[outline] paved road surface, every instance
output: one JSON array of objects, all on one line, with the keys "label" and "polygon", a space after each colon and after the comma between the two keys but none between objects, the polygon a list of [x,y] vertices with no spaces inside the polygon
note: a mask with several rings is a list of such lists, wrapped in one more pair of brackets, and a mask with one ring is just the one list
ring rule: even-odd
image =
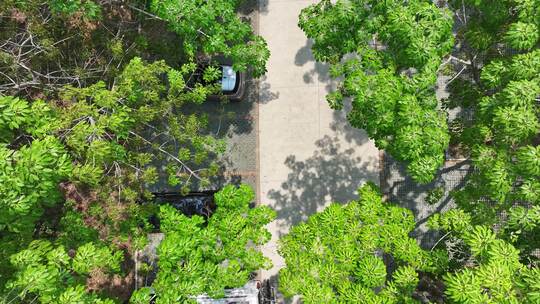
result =
[{"label": "paved road surface", "polygon": [[300,10],[314,2],[310,0],[259,0],[259,33],[267,40],[271,53],[266,77],[261,79],[259,93],[259,187],[261,204],[266,204],[276,209],[278,213],[278,219],[268,227],[273,235],[271,243],[262,248],[265,255],[271,257],[275,268],[262,273],[263,279],[275,278],[278,271],[285,264],[276,251],[278,238],[289,230],[290,226],[304,220],[311,214],[322,209],[331,201],[345,202],[356,197],[356,188],[367,180],[379,182],[378,165],[378,151],[363,131],[348,127],[343,112],[334,111],[329,108],[325,100],[325,95],[334,84],[329,80],[327,66],[315,62],[310,51],[310,43],[297,25]]}]

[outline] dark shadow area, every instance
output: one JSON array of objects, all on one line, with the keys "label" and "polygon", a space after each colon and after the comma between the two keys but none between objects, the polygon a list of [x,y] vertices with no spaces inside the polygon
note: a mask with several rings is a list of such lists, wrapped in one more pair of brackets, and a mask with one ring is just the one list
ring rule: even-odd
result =
[{"label": "dark shadow area", "polygon": [[229,101],[225,99],[218,101],[210,100],[200,104],[192,104],[194,103],[185,104],[182,108],[182,113],[187,114],[194,114],[198,116],[206,115],[208,118],[208,134],[222,138],[229,137],[233,134],[243,134],[253,132],[254,120],[253,115],[254,105],[257,101],[257,96],[256,81],[249,78],[245,82],[246,89],[245,94],[241,101]]},{"label": "dark shadow area", "polygon": [[259,95],[257,99],[256,99],[259,103],[264,104],[265,104],[280,97],[279,96],[279,91],[272,91],[271,89],[271,85],[267,82],[266,81],[266,76],[260,77],[258,91],[259,89]]},{"label": "dark shadow area", "polygon": [[328,92],[334,90],[337,85],[337,80],[330,78],[329,71],[330,65],[327,63],[315,61],[314,57],[312,52],[313,40],[307,39],[305,45],[298,50],[295,56],[295,66],[302,66],[309,62],[314,62],[314,68],[310,70],[303,75],[303,79],[306,84],[314,84],[318,81],[325,84],[325,90]]},{"label": "dark shadow area", "polygon": [[330,125],[331,130],[343,136],[347,142],[353,144],[358,145],[362,145],[369,141],[369,137],[365,131],[351,126],[347,118],[347,114],[351,111],[352,107],[349,97],[344,101],[344,105],[342,110],[337,110],[333,111],[333,119]]},{"label": "dark shadow area", "polygon": [[[440,236],[436,231],[432,231],[427,228],[427,221],[431,215],[451,209],[455,206],[449,192],[463,187],[465,183],[466,177],[470,172],[470,161],[447,161],[443,167],[437,172],[436,176],[432,182],[424,185],[416,183],[407,173],[404,165],[394,160],[387,154],[384,155],[384,166],[381,172],[381,180],[383,181],[382,190],[388,197],[390,201],[408,209],[413,211],[417,225],[412,235],[419,241],[421,246],[425,249],[430,249],[436,243]],[[429,191],[438,187],[444,188],[444,193],[438,202],[429,205],[426,201]]]},{"label": "dark shadow area", "polygon": [[295,65],[298,66],[302,66],[309,62],[316,60],[314,59],[312,51],[313,41],[312,39],[307,39],[305,45],[298,50],[295,56]]},{"label": "dark shadow area", "polygon": [[255,6],[258,10],[259,13],[263,14],[267,14],[268,12],[268,10],[269,0],[247,0],[247,2],[255,2],[256,4],[256,6]]},{"label": "dark shadow area", "polygon": [[279,275],[273,275],[265,280],[264,284],[268,289],[272,288],[273,290],[264,293],[264,296],[260,298],[263,300],[260,304],[270,304],[274,303],[279,304],[289,304],[293,303],[293,299],[285,298],[279,291]]},{"label": "dark shadow area", "polygon": [[239,7],[238,8],[238,12],[242,15],[250,15],[259,11],[259,0],[243,0]]},{"label": "dark shadow area", "polygon": [[[255,192],[257,188],[256,171],[256,163],[254,162],[238,160],[238,158],[233,159],[230,155],[233,153],[229,150],[220,160],[220,170],[218,174],[210,179],[212,185],[212,189],[219,189],[229,184],[238,186],[241,184],[248,184]],[[250,166],[252,162],[252,166],[251,170],[243,170],[238,167],[245,166]],[[255,152],[253,147],[253,159],[255,159]]]},{"label": "dark shadow area", "polygon": [[252,79],[247,86],[245,99],[240,102],[221,103],[221,108],[217,107],[210,120],[209,129],[221,138],[227,140],[227,149],[224,155],[222,155],[219,161],[220,165],[220,173],[211,179],[214,188],[221,187],[226,184],[231,184],[238,185],[242,183],[246,183],[256,190],[258,186],[256,180],[258,172],[256,172],[257,166],[256,152],[257,146],[257,136],[255,128],[258,117],[258,111],[255,103],[267,103],[279,97],[279,92],[275,92],[271,91],[269,83],[264,82],[265,76],[260,79]]},{"label": "dark shadow area", "polygon": [[354,149],[342,149],[337,137],[326,136],[316,142],[316,149],[311,157],[303,161],[299,161],[293,154],[284,161],[290,172],[286,181],[282,184],[280,189],[272,189],[267,196],[274,201],[277,214],[277,220],[279,227],[285,229],[307,219],[312,214],[324,206],[327,201],[344,203],[357,198],[357,189],[364,180],[375,180],[378,176],[376,171],[370,171],[369,167],[374,165],[375,159],[363,159],[351,157]]},{"label": "dark shadow area", "polygon": [[255,26],[257,25],[252,22],[258,18],[257,14],[268,14],[268,0],[241,0],[241,2],[237,9],[237,12],[243,20]]},{"label": "dark shadow area", "polygon": [[[216,190],[228,183],[237,184],[245,182],[256,188],[255,177],[248,176],[256,170],[256,134],[255,130],[257,115],[257,107],[255,106],[258,101],[257,86],[257,81],[247,77],[245,96],[241,101],[233,102],[225,100],[219,101],[208,100],[202,104],[187,104],[180,110],[185,114],[194,114],[198,116],[208,116],[208,125],[206,129],[206,134],[226,141],[227,145],[225,153],[221,155],[210,155],[210,161],[217,161],[220,166],[219,173],[211,178],[211,186],[202,188],[197,181],[192,179],[192,185],[191,190]],[[159,182],[149,187],[151,191],[157,192],[164,191],[176,191],[180,190],[180,185],[172,187],[168,185],[165,167],[168,163],[164,160],[156,164],[160,169]],[[192,169],[207,168],[208,162],[198,165],[191,165]]]}]

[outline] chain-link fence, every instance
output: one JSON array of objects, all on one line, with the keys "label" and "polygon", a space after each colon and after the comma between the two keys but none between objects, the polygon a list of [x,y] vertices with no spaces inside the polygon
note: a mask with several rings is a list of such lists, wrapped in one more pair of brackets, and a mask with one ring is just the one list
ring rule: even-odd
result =
[{"label": "chain-link fence", "polygon": [[410,210],[414,213],[417,226],[413,234],[424,248],[430,249],[438,240],[438,234],[428,230],[426,224],[429,217],[434,214],[440,212],[453,208],[455,205],[449,193],[453,190],[461,188],[464,184],[465,178],[471,169],[470,162],[466,160],[448,160],[440,170],[432,182],[424,185],[416,183],[406,172],[405,166],[396,161],[387,154],[383,154],[381,177],[381,188],[383,193],[390,201],[395,203]]}]

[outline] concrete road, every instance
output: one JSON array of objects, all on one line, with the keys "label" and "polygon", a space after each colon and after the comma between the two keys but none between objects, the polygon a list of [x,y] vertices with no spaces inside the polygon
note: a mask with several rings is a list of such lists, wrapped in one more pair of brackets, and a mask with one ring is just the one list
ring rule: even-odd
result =
[{"label": "concrete road", "polygon": [[278,213],[277,220],[268,226],[272,234],[272,241],[262,249],[265,255],[271,257],[275,268],[262,272],[262,279],[275,279],[280,268],[284,267],[284,262],[277,252],[277,239],[287,233],[291,226],[306,219],[310,215],[321,210],[332,201],[343,202],[356,198],[356,189],[367,180],[379,181],[378,159],[379,152],[363,131],[349,127],[345,118],[345,112],[331,110],[324,97],[335,84],[329,79],[327,66],[314,61],[310,48],[311,44],[297,25],[300,10],[315,2],[311,0],[259,0],[259,33],[267,40],[271,53],[268,65],[268,74],[260,81],[259,96],[259,179],[260,203],[273,207]]}]

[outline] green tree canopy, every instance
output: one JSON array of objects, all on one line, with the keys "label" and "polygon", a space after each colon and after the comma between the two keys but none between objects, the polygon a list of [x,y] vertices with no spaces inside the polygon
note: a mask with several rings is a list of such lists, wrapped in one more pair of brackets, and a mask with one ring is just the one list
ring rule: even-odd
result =
[{"label": "green tree canopy", "polygon": [[[157,250],[159,260],[157,277],[152,286],[157,296],[157,303],[190,302],[192,297],[205,293],[216,298],[223,297],[225,288],[242,287],[251,277],[252,273],[262,268],[267,269],[271,267],[271,261],[255,247],[267,243],[272,235],[263,227],[274,219],[276,213],[267,206],[249,207],[250,202],[254,199],[254,192],[246,185],[236,186],[228,185],[214,195],[217,207],[214,213],[207,219],[197,215],[188,218],[169,205],[162,205],[159,213],[161,230],[165,235]],[[146,287],[135,292],[131,300],[134,303],[149,303],[150,289]]]},{"label": "green tree canopy", "polygon": [[378,148],[386,150],[398,160],[406,163],[408,171],[415,180],[425,183],[431,181],[436,171],[444,161],[444,153],[449,141],[445,114],[439,110],[434,88],[441,59],[448,54],[453,44],[451,15],[448,10],[436,7],[431,1],[352,1],[342,0],[336,1],[324,0],[301,11],[299,25],[309,38],[314,39],[313,52],[316,60],[331,63],[331,76],[342,80],[337,90],[326,96],[331,108],[342,109],[344,98],[352,98],[352,108],[347,117],[352,126],[365,129]]},{"label": "green tree canopy", "polygon": [[[62,199],[58,187],[58,183],[65,180],[71,175],[72,169],[71,160],[64,147],[58,139],[52,136],[45,136],[36,140],[30,140],[32,134],[39,133],[40,124],[44,122],[34,111],[39,110],[44,106],[44,102],[38,102],[31,107],[25,102],[16,98],[6,97],[0,97],[0,149],[0,207],[2,211],[0,215],[0,231],[16,232],[22,235],[32,233],[35,222],[42,214],[44,208],[52,206]],[[19,128],[28,131],[18,135]],[[4,140],[11,137],[12,141]]]},{"label": "green tree canopy", "polygon": [[85,284],[92,271],[99,269],[108,272],[119,272],[123,257],[121,251],[113,252],[106,247],[99,247],[91,243],[80,246],[75,252],[67,252],[63,246],[55,246],[50,241],[38,240],[30,243],[27,248],[10,257],[10,261],[16,270],[12,278],[6,285],[6,289],[0,297],[1,304],[14,303],[31,303],[37,300],[41,303],[53,303],[70,304],[74,303],[95,304],[113,304],[113,301],[100,299],[97,294],[86,292]]},{"label": "green tree canopy", "polygon": [[[463,23],[458,32],[460,45],[455,54],[463,58],[464,72],[450,86],[450,95],[445,104],[450,108],[455,108],[469,114],[455,121],[452,126],[452,141],[460,146],[465,154],[471,157],[475,171],[468,177],[466,186],[455,195],[459,207],[471,214],[476,224],[505,226],[505,238],[521,249],[521,254],[526,256],[540,246],[538,208],[540,200],[540,150],[538,146],[538,136],[540,132],[539,109],[540,87],[540,52],[539,48],[540,18],[540,2],[536,0],[513,1],[450,1],[456,15]],[[508,215],[502,224],[500,215]]]},{"label": "green tree canopy", "polygon": [[[216,85],[186,84],[187,80],[198,69],[194,63],[186,64],[179,70],[172,69],[162,61],[147,63],[139,58],[134,58],[116,80],[115,86],[108,90],[102,81],[85,88],[66,87],[60,93],[61,105],[39,101],[30,104],[26,101],[10,97],[2,98],[0,106],[0,134],[7,139],[13,139],[14,134],[39,138],[45,136],[53,136],[64,144],[71,157],[77,165],[71,173],[74,179],[95,186],[103,177],[103,172],[112,172],[111,176],[121,176],[134,181],[154,182],[156,178],[156,167],[152,166],[152,162],[158,159],[165,159],[172,162],[167,169],[169,182],[174,186],[182,183],[186,188],[191,180],[197,179],[204,184],[208,182],[208,177],[217,170],[216,164],[210,164],[208,170],[192,169],[190,165],[201,165],[213,152],[218,154],[224,149],[224,142],[204,133],[207,120],[205,116],[196,114],[186,115],[181,112],[182,106],[187,103],[199,104],[205,101],[207,95],[217,91]],[[162,75],[167,75],[167,81],[163,80]],[[22,123],[26,125],[28,130],[24,130]]]},{"label": "green tree canopy", "polygon": [[[220,94],[219,78],[221,71],[215,67],[202,67],[197,61],[203,57],[219,54],[231,57],[237,69],[252,67],[255,75],[263,74],[269,54],[263,39],[253,34],[250,25],[236,16],[240,1],[185,1],[181,3],[168,1],[28,0],[0,0],[0,155],[0,260],[0,293],[8,294],[0,303],[112,303],[101,299],[107,296],[119,301],[128,300],[112,294],[107,285],[120,278],[124,284],[115,287],[130,293],[133,285],[133,268],[120,270],[119,265],[130,268],[130,257],[145,244],[149,215],[156,213],[156,208],[139,202],[150,197],[148,186],[163,181],[183,192],[195,187],[206,188],[218,169],[215,157],[225,150],[225,142],[207,131],[208,117],[196,109],[210,94]],[[244,199],[215,214],[215,220],[241,222],[243,236],[235,241],[257,245],[269,236],[261,228],[274,214],[264,208],[248,210]],[[227,254],[231,254],[228,275],[239,268],[247,274],[268,262],[252,248],[241,251],[232,244],[218,257],[229,263]],[[232,277],[202,290],[210,293],[232,284]],[[217,248],[229,236],[215,227]],[[163,218],[177,218],[173,210],[163,209]],[[98,274],[108,274],[97,284]],[[207,224],[197,223],[202,232]],[[249,223],[242,223],[243,216],[248,217]],[[176,234],[169,226],[173,240]]]},{"label": "green tree canopy", "polygon": [[235,68],[243,70],[251,66],[255,77],[263,75],[266,71],[266,63],[270,55],[265,40],[261,37],[254,34],[250,24],[244,21],[237,15],[239,6],[244,1],[240,0],[151,0],[151,8],[154,13],[168,22],[170,28],[183,38],[182,46],[188,55],[195,56],[202,54],[209,55],[222,55],[232,58]]},{"label": "green tree canopy", "polygon": [[[210,93],[218,89],[215,85],[189,84],[187,80],[198,69],[194,63],[184,65],[178,71],[159,61],[149,64],[137,57],[129,62],[110,89],[102,82],[83,88],[67,87],[62,90],[56,103],[37,100],[31,102],[13,97],[0,97],[0,173],[0,203],[3,211],[0,215],[1,240],[3,245],[0,251],[3,260],[22,249],[34,238],[45,238],[53,240],[70,250],[89,242],[103,242],[128,251],[133,251],[142,246],[149,226],[147,219],[152,210],[137,203],[138,199],[149,196],[145,187],[163,177],[173,186],[178,186],[187,192],[195,179],[202,188],[208,184],[210,177],[217,172],[218,166],[210,158],[223,150],[224,142],[205,133],[206,117],[198,114],[183,114],[182,107],[187,103],[201,104]],[[4,282],[12,276],[12,264],[2,263],[0,280]],[[216,74],[208,67],[204,77],[211,80]],[[167,163],[166,170],[158,170],[159,163]]]},{"label": "green tree canopy", "polygon": [[431,227],[447,232],[446,236],[455,241],[451,242],[452,246],[445,248],[454,254],[454,259],[461,259],[465,261],[451,261],[452,268],[443,276],[446,287],[445,293],[450,303],[538,303],[540,299],[540,270],[536,267],[529,267],[521,263],[519,252],[512,244],[501,239],[497,235],[492,229],[486,226],[472,224],[471,216],[458,209],[454,209],[441,215],[434,216],[428,221]]},{"label": "green tree canopy", "polygon": [[345,205],[332,204],[323,211],[313,215],[305,222],[293,227],[289,233],[280,240],[279,252],[285,259],[286,267],[280,271],[280,290],[288,297],[298,294],[302,296],[303,303],[413,303],[412,294],[418,283],[419,279],[417,271],[431,269],[432,263],[429,254],[422,250],[414,239],[408,236],[415,224],[412,213],[408,210],[383,201],[377,187],[373,183],[368,183],[359,189],[360,198]]},{"label": "green tree canopy", "polygon": [[[55,206],[63,200],[62,196],[58,188],[59,183],[68,179],[72,175],[73,166],[70,157],[65,148],[59,140],[53,136],[43,135],[42,126],[48,123],[46,112],[40,112],[46,106],[44,102],[38,101],[31,106],[26,102],[17,98],[7,97],[0,97],[0,240],[2,244],[0,248],[0,257],[5,261],[12,254],[32,240],[36,224],[43,215],[46,209]],[[5,280],[7,275],[11,273],[11,265],[3,262],[0,266],[0,289]]]},{"label": "green tree canopy", "polygon": [[[365,129],[378,147],[385,150],[397,160],[406,162],[409,174],[418,182],[429,182],[444,159],[444,152],[450,140],[453,150],[472,160],[474,170],[466,177],[465,186],[454,193],[456,203],[472,216],[475,224],[504,226],[504,238],[520,248],[523,256],[530,254],[540,246],[537,205],[540,198],[538,136],[540,129],[538,101],[540,97],[540,53],[538,48],[540,39],[540,4],[538,0],[493,1],[473,0],[438,1],[439,9],[430,1],[322,1],[303,10],[300,16],[299,25],[310,39],[314,40],[313,50],[316,60],[331,63],[331,75],[341,80],[338,90],[326,96],[332,108],[342,108],[344,98],[350,98],[353,106],[347,118],[353,126]],[[434,88],[438,76],[454,72],[445,85],[451,96],[442,100],[443,109],[452,112],[452,126],[447,127],[445,112],[438,109]]]}]

